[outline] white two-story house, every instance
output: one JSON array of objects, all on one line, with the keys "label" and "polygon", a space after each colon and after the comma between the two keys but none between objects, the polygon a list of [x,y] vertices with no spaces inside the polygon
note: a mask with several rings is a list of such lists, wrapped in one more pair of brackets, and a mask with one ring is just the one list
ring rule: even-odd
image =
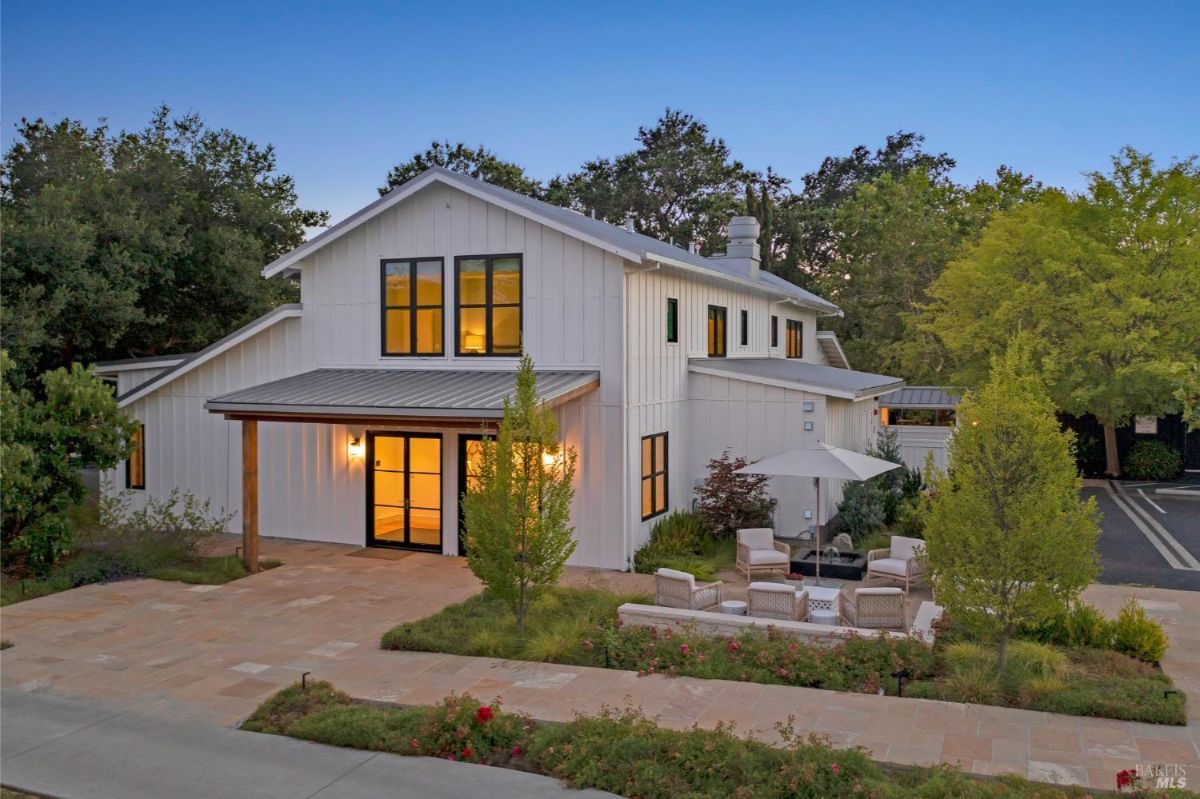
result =
[{"label": "white two-story house", "polygon": [[[467,489],[481,435],[494,428],[522,351],[534,358],[542,400],[557,412],[563,444],[578,451],[573,564],[625,570],[663,513],[690,507],[709,460],[725,451],[755,459],[818,440],[862,451],[876,434],[879,396],[903,385],[897,378],[850,371],[834,337],[817,331],[817,317],[841,312],[829,302],[760,269],[754,218],[734,218],[726,254],[710,258],[437,167],[408,182],[264,268],[266,278],[299,275],[302,303],[280,308],[190,356],[98,364],[97,372],[117,379],[119,404],[142,423],[137,453],[107,477],[108,490],[162,498],[177,488],[235,513],[230,530],[252,523],[267,536],[461,554],[460,495]],[[777,529],[795,534],[815,522],[815,499],[810,480],[776,478]]]}]

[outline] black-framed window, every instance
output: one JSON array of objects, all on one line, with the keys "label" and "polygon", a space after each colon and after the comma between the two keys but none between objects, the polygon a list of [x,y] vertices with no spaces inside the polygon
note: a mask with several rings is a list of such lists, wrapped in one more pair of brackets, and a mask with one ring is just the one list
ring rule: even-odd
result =
[{"label": "black-framed window", "polygon": [[381,261],[381,353],[385,356],[444,356],[444,263],[442,258],[424,258],[420,259],[385,259]]},{"label": "black-framed window", "polygon": [[771,315],[770,320],[770,346],[776,349],[779,345],[779,335],[778,315]]},{"label": "black-framed window", "polygon": [[727,311],[725,307],[710,305],[708,309],[707,332],[707,353],[709,357],[725,357],[727,349]]},{"label": "black-framed window", "polygon": [[460,356],[517,356],[521,355],[522,305],[522,256],[518,254],[461,256],[455,258],[456,288],[456,354]]},{"label": "black-framed window", "polygon": [[675,298],[667,298],[666,315],[666,339],[667,343],[678,343],[678,300]]},{"label": "black-framed window", "polygon": [[739,340],[740,346],[748,346],[749,342],[749,314],[748,310],[742,309],[740,312],[740,320]]},{"label": "black-framed window", "polygon": [[786,326],[786,358],[803,358],[803,322],[796,320],[788,320]]},{"label": "black-framed window", "polygon": [[667,470],[668,470],[667,449],[668,436],[666,432],[645,436],[641,440],[641,505],[642,519],[645,520],[666,512],[668,505]]},{"label": "black-framed window", "polygon": [[126,460],[126,488],[131,489],[145,489],[145,424],[140,424],[133,437],[134,448]]}]

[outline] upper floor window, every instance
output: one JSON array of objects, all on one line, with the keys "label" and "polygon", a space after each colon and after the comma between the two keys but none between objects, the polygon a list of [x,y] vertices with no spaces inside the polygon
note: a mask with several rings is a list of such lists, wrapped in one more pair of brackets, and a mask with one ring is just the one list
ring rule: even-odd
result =
[{"label": "upper floor window", "polygon": [[779,333],[778,316],[774,315],[771,315],[770,320],[770,346],[776,349],[779,345]]},{"label": "upper floor window", "polygon": [[710,305],[708,309],[707,332],[707,353],[709,357],[725,357],[727,348],[727,327],[726,323],[727,309],[723,307]]},{"label": "upper floor window", "polygon": [[456,336],[457,340],[456,353],[460,356],[516,356],[521,354],[522,301],[522,259],[520,255],[497,255],[493,256],[469,256],[456,258],[457,304]]},{"label": "upper floor window", "polygon": [[131,489],[145,489],[145,425],[143,424],[138,427],[133,436],[134,449],[126,460],[126,488]]},{"label": "upper floor window", "polygon": [[386,356],[420,355],[431,356],[443,355],[443,260],[439,258],[423,259],[388,259],[381,262],[382,321],[381,332],[382,354]]},{"label": "upper floor window", "polygon": [[795,320],[788,320],[786,324],[786,358],[803,358],[803,322]]},{"label": "upper floor window", "polygon": [[749,342],[749,317],[748,310],[742,309],[740,312],[740,320],[739,340],[740,346],[748,346]]},{"label": "upper floor window", "polygon": [[641,503],[642,519],[645,520],[665,512],[668,504],[667,475],[667,432],[642,437],[641,442]]},{"label": "upper floor window", "polygon": [[667,298],[666,317],[666,341],[669,343],[678,343],[678,300],[675,298]]}]

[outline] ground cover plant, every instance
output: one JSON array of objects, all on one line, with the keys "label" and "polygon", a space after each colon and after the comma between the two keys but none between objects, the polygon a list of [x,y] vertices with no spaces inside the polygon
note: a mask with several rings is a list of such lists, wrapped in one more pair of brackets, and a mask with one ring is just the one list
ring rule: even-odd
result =
[{"label": "ground cover plant", "polygon": [[669,568],[692,573],[701,583],[717,579],[719,572],[733,569],[735,564],[736,544],[734,539],[728,536],[716,536],[705,515],[697,512],[675,511],[656,522],[652,529],[649,542],[634,554],[634,571],[641,573],[653,573],[660,568]]},{"label": "ground cover plant", "polygon": [[1170,724],[1185,724],[1185,697],[1161,671],[1126,654],[1093,646],[1052,646],[1029,641],[1014,642],[1016,655],[1002,673],[998,670],[994,646],[969,642],[963,630],[947,628],[933,650],[916,640],[894,636],[850,638],[829,648],[802,643],[773,629],[730,637],[714,637],[666,628],[620,626],[616,619],[618,607],[626,601],[644,601],[644,597],[620,596],[604,590],[555,587],[530,608],[525,638],[518,637],[512,617],[503,602],[485,592],[417,622],[397,626],[382,636],[382,648],[516,659],[628,670],[646,674],[732,680],[856,692],[896,694],[899,688],[895,673],[905,671],[904,695]]},{"label": "ground cover plant", "polygon": [[576,789],[592,788],[644,799],[687,797],[886,799],[915,796],[930,799],[1080,799],[1097,793],[1080,788],[1051,786],[1009,776],[998,779],[976,779],[948,766],[925,768],[887,766],[871,761],[863,750],[834,748],[822,738],[798,736],[787,724],[779,726],[780,745],[740,737],[731,725],[708,729],[671,730],[661,727],[634,709],[605,709],[598,715],[559,724],[537,724],[527,717],[504,710],[499,699],[487,705],[470,696],[451,696],[438,705],[409,708],[359,704],[327,683],[317,682],[305,689],[292,685],[268,700],[242,725],[245,730],[284,735],[315,742],[404,755],[436,757],[523,770],[555,777]]}]

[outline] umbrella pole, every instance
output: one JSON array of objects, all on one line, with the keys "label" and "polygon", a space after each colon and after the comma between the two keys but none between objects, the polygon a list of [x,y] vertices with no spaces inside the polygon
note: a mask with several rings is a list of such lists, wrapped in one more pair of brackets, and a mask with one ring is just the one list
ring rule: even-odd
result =
[{"label": "umbrella pole", "polygon": [[816,492],[816,532],[814,541],[815,563],[815,586],[820,587],[821,528],[820,503],[820,477],[814,477],[814,484]]}]

